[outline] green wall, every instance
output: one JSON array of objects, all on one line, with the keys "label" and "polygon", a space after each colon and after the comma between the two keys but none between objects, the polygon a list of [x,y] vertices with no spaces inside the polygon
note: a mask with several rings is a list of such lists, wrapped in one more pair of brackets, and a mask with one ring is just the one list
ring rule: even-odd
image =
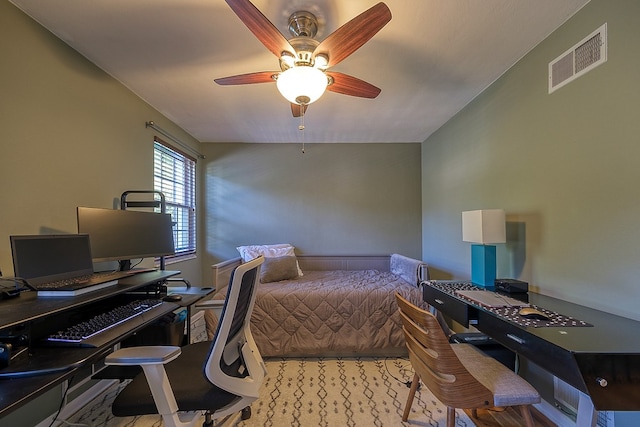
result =
[{"label": "green wall", "polygon": [[204,210],[206,253],[203,262],[203,277],[210,278],[209,264],[238,256],[235,246],[251,244],[288,243],[295,245],[299,254],[327,255],[400,253],[417,258],[421,257],[420,144],[307,144],[303,155],[300,144],[202,144],[206,156],[204,185],[207,190]]},{"label": "green wall", "polygon": [[[470,275],[470,244],[462,241],[461,212],[476,209],[504,208],[507,214],[507,244],[498,245],[498,276],[524,279],[538,292],[634,319],[639,320],[640,278],[640,118],[638,104],[640,97],[640,32],[639,28],[640,4],[637,0],[592,0],[583,9],[552,34],[422,144],[422,219],[423,259],[429,263],[433,277],[443,279],[468,279]],[[548,93],[548,64],[606,22],[608,27],[608,61],[552,93]],[[550,375],[525,363],[525,376],[535,384],[547,400],[552,401],[553,380]],[[615,412],[616,427],[636,426],[640,417],[639,412]]]},{"label": "green wall", "polygon": [[[32,20],[7,1],[0,0],[0,157],[2,164],[0,168],[0,268],[5,276],[13,275],[9,235],[17,234],[73,233],[77,231],[76,206],[115,208],[119,206],[119,198],[124,190],[153,188],[153,131],[145,127],[145,122],[151,120],[197,149],[200,144],[122,85]],[[62,386],[58,386],[16,411],[0,419],[0,425],[35,425],[57,410],[62,396]],[[182,271],[184,277],[197,284],[200,280],[200,260],[195,259],[167,266]]]},{"label": "green wall", "polygon": [[[2,164],[0,171],[0,267],[4,275],[13,275],[9,235],[17,234],[73,233],[77,231],[76,206],[118,208],[121,192],[128,190],[153,189],[153,143],[154,131],[145,127],[145,122],[151,120],[193,146],[198,147],[198,142],[185,133],[125,87],[6,1],[0,1],[0,149]],[[197,259],[168,268],[181,269],[187,278],[199,283],[200,267]]]},{"label": "green wall", "polygon": [[[461,211],[502,207],[507,211],[508,243],[499,246],[498,276],[526,279],[537,291],[609,312],[640,320],[639,252],[640,240],[640,120],[638,105],[640,98],[640,59],[639,2],[635,0],[592,0],[589,4],[526,56],[423,144],[422,178],[423,256],[441,278],[469,278],[471,248],[461,240]],[[608,26],[608,61],[553,93],[548,95],[548,64],[606,22]]]}]

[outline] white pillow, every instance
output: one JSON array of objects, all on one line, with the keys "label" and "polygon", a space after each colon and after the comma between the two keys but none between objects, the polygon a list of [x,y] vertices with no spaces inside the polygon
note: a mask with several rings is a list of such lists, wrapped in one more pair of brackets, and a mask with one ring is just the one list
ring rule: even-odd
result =
[{"label": "white pillow", "polygon": [[[286,256],[291,256],[295,257],[295,248],[289,244],[274,244],[270,245],[252,245],[240,246],[236,248],[240,254],[243,262],[247,262],[261,255],[262,255],[266,258],[272,258]],[[296,260],[297,267],[299,276],[304,275]]]}]

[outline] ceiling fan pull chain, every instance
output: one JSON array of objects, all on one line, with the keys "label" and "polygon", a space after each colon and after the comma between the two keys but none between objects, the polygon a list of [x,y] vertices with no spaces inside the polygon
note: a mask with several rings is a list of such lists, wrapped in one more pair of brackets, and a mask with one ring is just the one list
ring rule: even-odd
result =
[{"label": "ceiling fan pull chain", "polygon": [[304,118],[305,114],[304,113],[304,105],[300,104],[300,124],[298,128],[301,132],[302,148],[302,152],[304,155],[305,151],[305,136],[304,129],[305,131]]}]

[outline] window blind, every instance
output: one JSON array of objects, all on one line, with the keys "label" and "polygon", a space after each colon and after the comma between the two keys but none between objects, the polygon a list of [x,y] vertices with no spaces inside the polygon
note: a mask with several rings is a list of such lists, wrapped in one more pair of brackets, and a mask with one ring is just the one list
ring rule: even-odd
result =
[{"label": "window blind", "polygon": [[191,157],[171,147],[156,137],[154,141],[154,190],[162,192],[165,197],[167,212],[171,214],[174,226],[175,257],[195,253],[196,247],[196,218],[195,181],[196,161]]}]

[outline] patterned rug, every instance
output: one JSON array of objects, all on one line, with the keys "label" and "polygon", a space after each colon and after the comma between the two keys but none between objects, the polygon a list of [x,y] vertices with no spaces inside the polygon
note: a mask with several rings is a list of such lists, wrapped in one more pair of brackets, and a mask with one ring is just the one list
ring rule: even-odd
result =
[{"label": "patterned rug", "polygon": [[[416,394],[408,422],[402,422],[401,418],[409,390],[408,385],[414,374],[407,358],[288,358],[284,359],[270,359],[266,361],[268,374],[262,389],[260,399],[252,404],[252,418],[237,424],[242,427],[271,426],[277,427],[292,426],[434,426],[446,426],[446,408],[436,400],[426,387],[421,386]],[[90,426],[127,427],[150,427],[163,426],[159,416],[150,416],[126,418],[114,418],[110,411],[110,403],[117,394],[119,387],[112,387],[67,421]],[[476,426],[463,411],[457,409],[456,426]]]}]

